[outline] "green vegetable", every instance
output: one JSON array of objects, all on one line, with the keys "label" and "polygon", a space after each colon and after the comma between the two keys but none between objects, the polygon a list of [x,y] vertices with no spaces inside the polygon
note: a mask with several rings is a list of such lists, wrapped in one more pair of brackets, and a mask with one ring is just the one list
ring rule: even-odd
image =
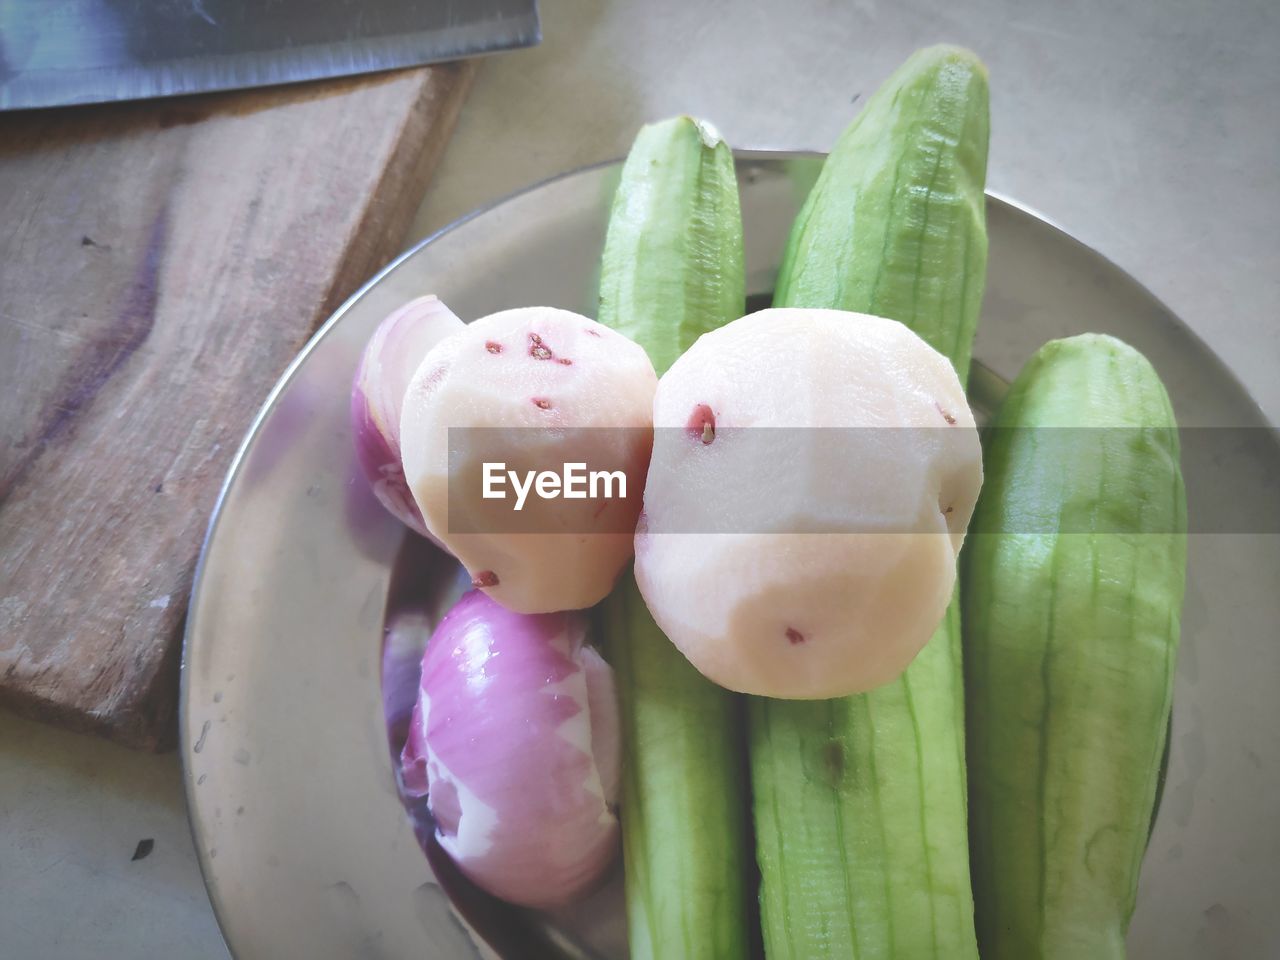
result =
[{"label": "green vegetable", "polygon": [[743,315],[745,304],[742,227],[737,183],[731,150],[707,122],[683,116],[642,127],[626,160],[612,207],[603,256],[600,284],[599,320],[644,346],[660,376],[699,336]]},{"label": "green vegetable", "polygon": [[[740,699],[703,678],[656,626],[628,571],[604,605],[606,644],[618,685],[624,749],[622,819],[630,955],[637,960],[679,958],[690,960],[746,957],[751,936],[747,894],[746,778]],[[732,151],[703,122],[681,117],[642,128],[625,164],[612,211],[603,259],[599,319],[644,345],[660,374],[700,335],[744,313],[743,239]]]},{"label": "green vegetable", "polygon": [[[864,695],[826,703],[753,699],[750,714],[750,748],[764,941],[769,958],[977,958],[967,845],[963,702],[958,611],[954,602],[934,637],[900,679]],[[905,323],[952,360],[962,380],[966,378],[985,277],[986,243],[983,192],[988,139],[988,97],[985,68],[973,54],[953,47],[932,47],[916,53],[888,79],[838,141],[792,230],[775,295],[776,305],[838,308],[886,316]]]},{"label": "green vegetable", "polygon": [[966,382],[985,281],[987,253],[984,188],[989,138],[987,71],[973,53],[957,47],[936,46],[917,51],[886,81],[836,143],[792,228],[776,285],[774,305],[824,307],[856,311],[900,320],[952,361],[962,382]]},{"label": "green vegetable", "polygon": [[1185,500],[1175,422],[1166,392],[1147,359],[1114,338],[1091,334],[1048,343],[1030,360],[1011,388],[987,443],[985,485],[972,523],[963,580],[974,888],[983,960],[1054,958],[1121,959],[1153,813],[1167,733],[1185,575]]},{"label": "green vegetable", "polygon": [[652,619],[629,571],[603,606],[609,657],[617,675],[624,753],[622,817],[630,956],[634,958],[746,958],[748,950],[746,787],[739,699],[706,680],[684,659]]}]

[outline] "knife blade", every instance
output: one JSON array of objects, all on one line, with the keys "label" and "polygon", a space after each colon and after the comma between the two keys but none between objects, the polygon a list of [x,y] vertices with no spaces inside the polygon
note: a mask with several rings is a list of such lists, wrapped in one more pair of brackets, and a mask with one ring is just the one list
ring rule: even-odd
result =
[{"label": "knife blade", "polygon": [[270,85],[414,66],[536,44],[541,40],[536,0],[0,0],[0,111],[158,97]]}]

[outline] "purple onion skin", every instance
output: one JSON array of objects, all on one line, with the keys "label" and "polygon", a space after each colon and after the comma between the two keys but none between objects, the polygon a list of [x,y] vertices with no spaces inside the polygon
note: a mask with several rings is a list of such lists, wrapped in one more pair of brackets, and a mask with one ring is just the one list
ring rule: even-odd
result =
[{"label": "purple onion skin", "polygon": [[378,426],[372,415],[366,394],[356,386],[351,393],[351,418],[358,462],[376,498],[390,513],[418,534],[440,544],[427,530],[425,522],[408,486],[401,464],[399,447]]},{"label": "purple onion skin", "polygon": [[442,546],[430,533],[407,483],[402,466],[399,436],[400,417],[406,388],[419,363],[435,345],[466,325],[433,295],[411,300],[386,317],[379,325],[365,347],[353,381],[350,410],[357,460],[378,501],[393,515],[419,534]]},{"label": "purple onion skin", "polygon": [[382,694],[388,746],[398,773],[401,751],[408,735],[411,716],[418,699],[422,662],[428,640],[436,624],[470,587],[470,578],[457,562],[424,539],[409,537],[403,539],[392,567],[392,574],[387,593],[381,666]]},{"label": "purple onion skin", "polygon": [[423,641],[430,629],[425,616],[415,611],[407,611],[394,615],[386,624],[382,663],[382,681],[384,716],[389,742],[403,744],[408,736],[412,714],[417,701],[422,656],[425,645]]},{"label": "purple onion skin", "polygon": [[527,615],[510,612],[479,590],[466,593],[435,629],[423,657],[420,689],[402,756],[402,783],[408,797],[426,795],[439,843],[467,877],[492,894],[520,905],[543,908],[565,904],[595,885],[617,853],[619,832],[615,809],[618,790],[619,750],[617,706],[610,670],[591,648],[583,646],[588,619],[580,612]]}]

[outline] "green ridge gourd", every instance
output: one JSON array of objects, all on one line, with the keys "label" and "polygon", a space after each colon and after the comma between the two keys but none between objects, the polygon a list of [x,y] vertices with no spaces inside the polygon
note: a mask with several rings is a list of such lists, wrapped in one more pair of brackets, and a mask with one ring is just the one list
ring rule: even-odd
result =
[{"label": "green ridge gourd", "polygon": [[[702,677],[656,626],[628,570],[605,603],[603,612],[608,656],[615,669],[621,713],[624,757],[621,817],[630,954],[636,960],[746,958],[751,937],[747,893],[746,779],[740,699]],[[741,316],[745,308],[743,241],[737,182],[731,150],[706,123],[685,116],[642,127],[625,163],[611,212],[602,264],[599,319],[644,346],[660,375],[703,333]]]},{"label": "green ridge gourd", "polygon": [[[764,944],[770,960],[825,958],[977,958],[968,858],[962,674],[958,609],[954,601],[934,637],[900,678],[866,694],[832,701],[750,701],[750,754]],[[775,294],[775,305],[838,308],[884,316],[904,323],[951,360],[964,383],[985,280],[986,252],[984,187],[988,140],[987,70],[972,53],[942,45],[915,53],[884,83],[837,142],[792,228]]]},{"label": "green ridge gourd", "polygon": [[986,480],[970,530],[963,580],[973,874],[979,939],[984,960],[1036,960],[1040,958],[1121,959],[1155,804],[1170,711],[1186,565],[1186,512],[1176,425],[1166,392],[1150,363],[1134,349],[1111,337],[1089,334],[1047,343],[1029,361],[1009,390],[986,446]]}]

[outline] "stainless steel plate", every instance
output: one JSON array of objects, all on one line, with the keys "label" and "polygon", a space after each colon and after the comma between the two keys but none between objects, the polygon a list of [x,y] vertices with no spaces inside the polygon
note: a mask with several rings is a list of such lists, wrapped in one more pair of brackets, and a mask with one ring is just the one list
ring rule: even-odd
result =
[{"label": "stainless steel plate", "polygon": [[[512,955],[626,955],[617,879],[577,911],[547,919],[503,908],[463,891],[456,907],[420,850],[396,794],[384,725],[379,666],[383,614],[402,531],[373,501],[353,462],[348,425],[348,388],[362,345],[382,316],[410,297],[434,291],[464,318],[518,305],[547,304],[594,314],[597,266],[617,165],[570,174],[481,211],[413,249],[352,298],[315,337],[276,386],[235,461],[210,529],[190,608],[182,677],[182,738],[192,825],[211,898],[230,948],[239,958],[468,957],[493,955],[481,936],[520,945]],[[1145,867],[1130,943],[1133,958],[1277,955],[1275,900],[1280,887],[1280,751],[1279,536],[1193,535],[1167,789]],[[1183,425],[1265,427],[1256,406],[1209,350],[1132,278],[1052,225],[1006,200],[989,199],[990,266],[985,307],[975,354],[987,372],[975,376],[976,403],[986,404],[1043,340],[1089,330],[1114,333],[1146,352],[1164,378]],[[789,224],[818,168],[813,156],[742,153],[739,158],[750,292],[769,291]],[[1275,477],[1254,480],[1229,457],[1189,488],[1212,491],[1217,478],[1235,477],[1232,497],[1267,513],[1276,502]]]}]

